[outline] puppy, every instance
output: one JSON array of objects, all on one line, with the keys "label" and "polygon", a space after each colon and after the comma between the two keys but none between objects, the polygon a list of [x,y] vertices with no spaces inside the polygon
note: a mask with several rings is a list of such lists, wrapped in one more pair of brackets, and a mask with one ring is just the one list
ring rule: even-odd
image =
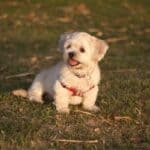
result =
[{"label": "puppy", "polygon": [[103,58],[106,53],[108,46],[104,41],[96,38],[84,32],[73,32],[75,33],[70,33],[62,35],[59,41],[59,49],[63,55],[63,60],[54,66],[48,69],[43,71],[37,75],[28,91],[28,97],[30,101],[34,101],[38,102],[43,103],[42,98],[43,93],[45,92],[52,96],[54,100],[55,105],[58,112],[62,112],[69,113],[69,104],[76,105],[82,103],[83,108],[87,110],[96,112],[100,109],[95,105],[98,91],[98,86],[100,79],[100,72],[98,62]]}]

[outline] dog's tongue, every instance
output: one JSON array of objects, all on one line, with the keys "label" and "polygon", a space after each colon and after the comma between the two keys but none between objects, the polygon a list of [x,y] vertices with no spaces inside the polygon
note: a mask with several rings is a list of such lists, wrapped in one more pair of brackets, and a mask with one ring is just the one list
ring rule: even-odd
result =
[{"label": "dog's tongue", "polygon": [[72,66],[74,66],[78,64],[79,62],[75,60],[71,59],[69,59],[68,63]]}]

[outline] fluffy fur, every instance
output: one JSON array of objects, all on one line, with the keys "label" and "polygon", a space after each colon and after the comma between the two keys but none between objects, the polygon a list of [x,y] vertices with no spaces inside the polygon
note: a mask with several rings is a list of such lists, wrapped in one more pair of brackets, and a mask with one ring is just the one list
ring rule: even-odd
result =
[{"label": "fluffy fur", "polygon": [[[37,75],[28,91],[29,100],[38,102],[43,103],[42,96],[44,92],[49,93],[53,97],[56,108],[58,112],[64,112],[69,113],[69,104],[76,105],[82,103],[83,108],[87,110],[94,111],[98,111],[99,109],[95,104],[97,96],[98,90],[98,86],[100,79],[100,71],[98,66],[98,62],[103,58],[109,46],[102,40],[96,38],[92,36],[87,33],[81,32],[73,32],[75,33],[70,33],[62,35],[59,41],[59,49],[63,55],[63,60],[54,66],[48,69],[43,71]],[[73,95],[71,91],[63,86],[62,83],[67,87],[73,87],[78,91],[82,93],[82,96],[77,95]]]}]

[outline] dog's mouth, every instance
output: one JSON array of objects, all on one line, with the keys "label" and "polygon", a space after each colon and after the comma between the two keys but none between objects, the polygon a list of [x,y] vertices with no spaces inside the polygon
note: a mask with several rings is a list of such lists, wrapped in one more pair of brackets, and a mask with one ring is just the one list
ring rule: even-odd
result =
[{"label": "dog's mouth", "polygon": [[68,60],[68,64],[71,66],[77,66],[81,63],[80,62],[72,58],[69,58]]}]

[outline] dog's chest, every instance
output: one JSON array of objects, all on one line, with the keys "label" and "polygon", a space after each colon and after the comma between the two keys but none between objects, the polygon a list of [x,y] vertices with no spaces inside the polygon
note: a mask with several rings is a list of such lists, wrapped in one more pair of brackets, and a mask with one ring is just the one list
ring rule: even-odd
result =
[{"label": "dog's chest", "polygon": [[85,91],[94,85],[94,82],[91,76],[88,76],[88,75],[84,77],[79,77],[72,75],[64,75],[60,77],[60,81],[69,87],[73,87],[82,91]]}]

